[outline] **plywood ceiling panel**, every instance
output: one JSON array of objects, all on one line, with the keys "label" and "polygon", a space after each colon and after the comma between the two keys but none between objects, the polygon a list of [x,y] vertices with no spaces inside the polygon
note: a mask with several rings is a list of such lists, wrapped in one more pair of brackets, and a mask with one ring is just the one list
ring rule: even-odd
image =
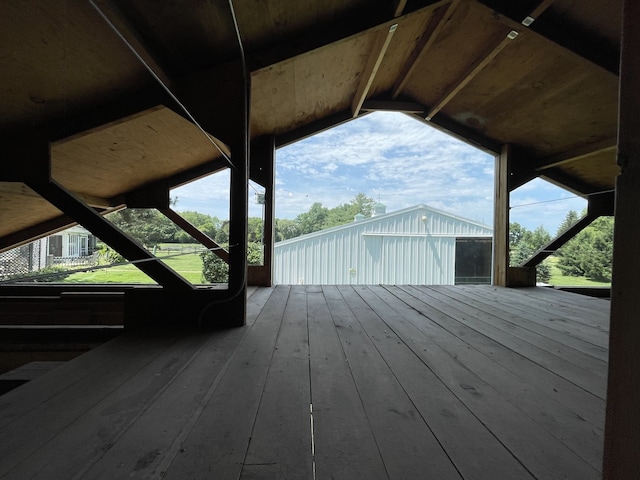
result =
[{"label": "plywood ceiling panel", "polygon": [[251,127],[252,135],[257,136],[269,132],[277,134],[289,131],[333,113],[349,108],[363,69],[376,38],[377,29],[341,41],[339,48],[322,48],[271,67],[260,70],[252,75],[252,108]]},{"label": "plywood ceiling panel", "polygon": [[87,2],[43,2],[35,0],[21,1],[1,1],[0,16],[12,20],[3,22],[0,29],[0,112],[0,131],[22,125],[41,124],[53,118],[63,118],[78,111],[102,104],[133,88],[138,88],[151,82],[151,78],[144,68],[117,38]]},{"label": "plywood ceiling panel", "polygon": [[567,52],[552,48],[550,44],[538,36],[524,32],[509,47],[504,49],[497,58],[443,109],[443,114],[481,131],[491,138],[503,143],[509,142],[519,144],[529,149],[534,156],[544,156],[558,153],[577,143],[593,143],[599,140],[615,136],[617,125],[617,78]]},{"label": "plywood ceiling panel", "polygon": [[63,213],[51,205],[22,183],[12,182],[0,182],[0,238],[17,231],[33,226],[62,214]]},{"label": "plywood ceiling panel", "polygon": [[158,107],[125,120],[56,144],[52,148],[52,177],[71,191],[108,198],[123,193],[152,181],[170,176],[219,157],[219,153],[201,131],[191,123],[165,107]]},{"label": "plywood ceiling panel", "polygon": [[461,2],[448,23],[443,27],[433,45],[418,62],[414,71],[406,84],[403,94],[420,102],[428,107],[432,107],[444,97],[450,89],[456,85],[476,62],[483,57],[506,36],[510,30],[503,25],[493,21],[491,12],[477,6],[471,2]]}]

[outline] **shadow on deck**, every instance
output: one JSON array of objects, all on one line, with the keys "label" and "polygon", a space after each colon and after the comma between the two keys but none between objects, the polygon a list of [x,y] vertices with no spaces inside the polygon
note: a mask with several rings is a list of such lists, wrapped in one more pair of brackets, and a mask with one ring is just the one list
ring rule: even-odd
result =
[{"label": "shadow on deck", "polygon": [[282,286],[257,290],[248,300],[249,326],[220,332],[127,333],[0,397],[0,479],[158,478],[171,479],[211,478],[338,479],[590,479],[600,478],[606,386],[609,302],[543,288],[513,290],[489,286],[423,287],[336,286]]}]

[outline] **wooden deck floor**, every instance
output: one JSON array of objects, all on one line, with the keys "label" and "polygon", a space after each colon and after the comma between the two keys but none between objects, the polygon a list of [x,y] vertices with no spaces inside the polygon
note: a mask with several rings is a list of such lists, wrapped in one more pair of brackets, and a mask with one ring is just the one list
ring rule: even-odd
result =
[{"label": "wooden deck floor", "polygon": [[249,326],[223,332],[126,334],[1,397],[0,402],[0,479],[112,479],[137,478],[190,479],[461,479],[595,479],[600,477],[604,418],[609,305],[606,301],[540,288],[515,290],[484,286],[444,287],[281,286],[257,290],[249,299]]}]

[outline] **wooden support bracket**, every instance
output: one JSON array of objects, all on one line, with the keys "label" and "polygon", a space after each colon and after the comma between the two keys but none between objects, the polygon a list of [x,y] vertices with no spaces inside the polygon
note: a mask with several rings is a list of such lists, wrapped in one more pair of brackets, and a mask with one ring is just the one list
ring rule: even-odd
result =
[{"label": "wooden support bracket", "polygon": [[155,257],[141,246],[133,239],[118,229],[90,207],[86,205],[78,198],[53,180],[48,183],[27,183],[30,187],[53,205],[71,217],[121,254],[129,261],[136,262],[137,267],[164,287],[180,291],[190,291],[192,288],[191,284]]},{"label": "wooden support bracket", "polygon": [[158,209],[164,215],[176,225],[181,228],[187,233],[220,258],[227,263],[229,263],[229,252],[223,248],[207,235],[170,208]]}]

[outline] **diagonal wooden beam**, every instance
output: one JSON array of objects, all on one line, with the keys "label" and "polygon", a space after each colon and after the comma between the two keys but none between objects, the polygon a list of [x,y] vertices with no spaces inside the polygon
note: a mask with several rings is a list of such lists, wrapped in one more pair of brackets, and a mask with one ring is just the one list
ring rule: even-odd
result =
[{"label": "diagonal wooden beam", "polygon": [[409,15],[425,13],[430,10],[436,9],[451,2],[451,0],[415,0],[408,3],[401,16],[394,16],[387,7],[383,11],[379,9],[369,8],[363,14],[346,16],[333,21],[330,25],[320,24],[295,38],[295,41],[288,40],[283,42],[247,52],[247,64],[250,71],[254,72],[294,57],[306,54],[312,51],[323,47],[369,31],[400,22]]},{"label": "diagonal wooden beam", "polygon": [[460,0],[453,0],[452,2],[435,10],[428,25],[409,58],[406,62],[398,76],[396,81],[392,89],[392,99],[397,98],[402,91],[414,70],[419,60],[433,45],[442,29],[451,18],[460,2]]},{"label": "diagonal wooden beam", "polygon": [[604,153],[615,153],[617,150],[617,138],[613,138],[603,140],[599,142],[579,147],[575,149],[533,161],[535,171],[541,171],[565,164],[570,163],[588,158],[592,156]]},{"label": "diagonal wooden beam", "polygon": [[207,235],[181,216],[176,212],[170,208],[158,210],[175,224],[220,258],[227,263],[229,263],[229,252],[223,248]]},{"label": "diagonal wooden beam", "polygon": [[452,86],[449,90],[428,112],[426,116],[427,121],[431,119],[442,109],[470,82],[481,72],[485,69],[488,64],[518,36],[518,31],[512,30],[496,44],[489,48],[468,70],[456,84]]},{"label": "diagonal wooden beam", "polygon": [[548,257],[556,252],[561,247],[583,230],[599,217],[599,215],[589,214],[589,213],[583,217],[535,253],[520,266],[525,267],[535,267],[541,263]]},{"label": "diagonal wooden beam", "polygon": [[389,46],[392,38],[399,24],[395,23],[389,26],[388,30],[379,33],[376,43],[373,47],[366,66],[363,72],[351,106],[352,110],[352,115],[354,118],[358,116],[363,103],[364,102],[373,83],[376,75]]},{"label": "diagonal wooden beam", "polygon": [[395,5],[394,12],[394,17],[398,17],[398,16],[402,15],[407,3],[407,0],[394,0]]},{"label": "diagonal wooden beam", "polygon": [[557,236],[522,264],[523,267],[534,267],[541,263],[544,259],[556,252],[557,250],[580,232],[598,218],[602,216],[612,216],[614,212],[615,197],[614,192],[607,192],[588,196],[588,207],[586,215]]},{"label": "diagonal wooden beam", "polygon": [[558,169],[550,168],[538,174],[540,178],[542,178],[553,184],[570,191],[580,196],[587,196],[602,190],[602,188],[598,186],[585,182]]},{"label": "diagonal wooden beam", "polygon": [[164,287],[179,291],[188,291],[192,290],[191,284],[167,266],[141,246],[132,238],[118,229],[112,224],[52,179],[49,183],[29,182],[28,186],[57,208],[67,214],[121,254],[129,261],[136,262],[137,267]]},{"label": "diagonal wooden beam", "polygon": [[366,100],[363,105],[361,110],[365,112],[382,111],[391,111],[412,114],[424,115],[425,108],[423,105],[416,102],[392,100]]},{"label": "diagonal wooden beam", "polygon": [[555,0],[542,0],[521,22],[523,26],[529,27],[544,11],[548,9]]},{"label": "diagonal wooden beam", "polygon": [[[599,38],[593,31],[589,31],[569,22],[565,18],[554,16],[548,11],[542,18],[538,18],[542,12],[547,10],[551,3],[544,1],[531,11],[527,11],[523,6],[523,2],[515,2],[511,0],[474,0],[478,3],[494,11],[502,22],[510,28],[517,28],[522,25],[529,26],[528,32],[542,37],[568,52],[589,62],[616,76],[619,74],[619,63],[620,53],[618,45],[612,45],[604,38]],[[528,21],[527,17],[534,18],[535,22]]]},{"label": "diagonal wooden beam", "polygon": [[97,12],[111,28],[114,32],[129,48],[132,52],[150,71],[160,81],[167,87],[171,89],[174,86],[171,78],[157,60],[157,56],[152,53],[145,44],[140,35],[113,0],[90,0],[90,3]]}]

